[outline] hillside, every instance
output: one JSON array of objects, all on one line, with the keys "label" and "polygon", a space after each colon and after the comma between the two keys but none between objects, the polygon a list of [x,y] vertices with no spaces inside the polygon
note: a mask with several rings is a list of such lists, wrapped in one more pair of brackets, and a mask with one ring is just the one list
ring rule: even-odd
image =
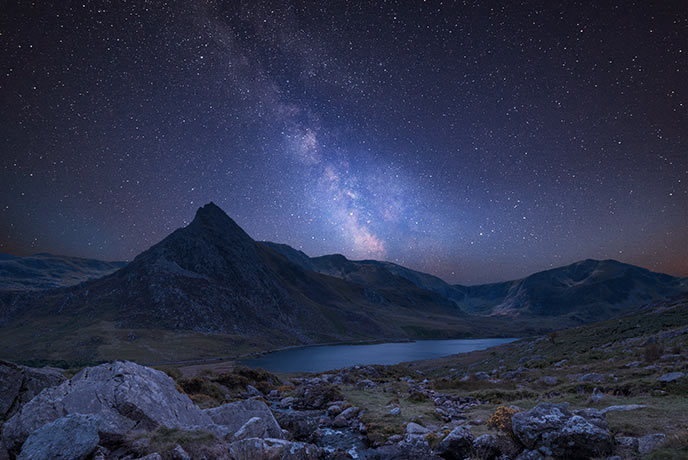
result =
[{"label": "hillside", "polygon": [[108,262],[99,260],[55,255],[43,253],[22,257],[0,253],[0,291],[34,290],[49,289],[74,285],[89,280],[105,276],[126,265],[126,262]]}]

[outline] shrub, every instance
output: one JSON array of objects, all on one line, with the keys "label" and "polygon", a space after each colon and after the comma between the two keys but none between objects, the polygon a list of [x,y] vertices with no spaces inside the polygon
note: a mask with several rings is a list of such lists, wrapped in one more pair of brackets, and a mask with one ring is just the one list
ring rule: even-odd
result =
[{"label": "shrub", "polygon": [[[225,394],[220,386],[202,377],[195,377],[187,379],[181,379],[177,382],[184,392],[192,397],[196,396],[196,401],[202,401],[209,402],[213,400],[218,403],[224,402],[225,398]],[[198,397],[198,395],[203,395],[209,398]]]},{"label": "shrub", "polygon": [[512,418],[514,414],[518,412],[516,409],[505,406],[499,406],[488,420],[487,423],[488,428],[497,430],[506,434],[511,437],[514,437],[512,425]]}]

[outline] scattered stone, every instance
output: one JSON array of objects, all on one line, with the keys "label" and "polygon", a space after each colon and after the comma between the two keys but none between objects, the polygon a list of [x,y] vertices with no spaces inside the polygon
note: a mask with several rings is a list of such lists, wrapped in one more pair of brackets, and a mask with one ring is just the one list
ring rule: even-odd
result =
[{"label": "scattered stone", "polygon": [[601,410],[601,414],[605,414],[609,412],[616,412],[614,411],[621,412],[641,409],[647,407],[646,405],[634,404],[628,405],[616,405],[610,406]]},{"label": "scattered stone", "polygon": [[666,440],[666,435],[662,433],[654,433],[656,434],[651,434],[638,438],[638,452],[643,456],[650,454],[653,450],[661,446]]},{"label": "scattered stone", "polygon": [[284,408],[288,408],[292,406],[295,403],[296,399],[296,398],[289,396],[291,397],[286,397],[281,400],[279,404],[280,404],[280,406]]},{"label": "scattered stone", "polygon": [[392,408],[389,412],[389,414],[394,415],[399,415],[401,410],[399,407],[394,407],[396,408]]},{"label": "scattered stone", "polygon": [[39,428],[30,434],[23,445],[17,460],[84,460],[95,451],[100,440],[98,433],[98,418],[92,415],[73,414],[58,419]]},{"label": "scattered stone", "polygon": [[328,415],[332,416],[336,416],[340,414],[342,411],[341,407],[337,405],[332,405],[328,407],[327,410]]},{"label": "scattered stone", "polygon": [[600,383],[604,380],[604,376],[600,374],[596,373],[589,373],[581,376],[578,379],[579,382],[589,382]]},{"label": "scattered stone", "polygon": [[557,384],[559,380],[555,377],[551,376],[544,376],[540,378],[540,382],[544,384],[549,386],[553,386]]},{"label": "scattered stone", "polygon": [[604,398],[605,396],[599,388],[595,387],[589,399],[589,403],[595,404],[599,404]]},{"label": "scattered stone", "polygon": [[406,429],[406,433],[409,435],[424,435],[430,432],[430,430],[414,422],[411,422],[407,424]]},{"label": "scattered stone", "polygon": [[666,383],[672,382],[680,379],[684,377],[686,374],[682,372],[670,372],[672,373],[668,373],[661,376],[657,379],[659,382]]},{"label": "scattered stone", "polygon": [[255,387],[249,384],[246,388],[247,394],[253,397],[262,397],[264,396],[262,392]]},{"label": "scattered stone", "polygon": [[191,460],[191,456],[179,445],[178,445],[172,450],[171,455],[173,459],[174,460]]},{"label": "scattered stone", "polygon": [[629,449],[633,451],[638,451],[638,438],[634,437],[615,437],[615,441],[618,446]]}]

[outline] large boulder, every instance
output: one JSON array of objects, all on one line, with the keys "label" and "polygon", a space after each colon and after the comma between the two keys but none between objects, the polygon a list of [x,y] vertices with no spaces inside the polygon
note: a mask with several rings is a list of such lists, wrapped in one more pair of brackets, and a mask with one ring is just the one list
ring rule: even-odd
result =
[{"label": "large boulder", "polygon": [[67,379],[57,370],[49,368],[34,368],[17,365],[13,363],[0,360],[0,422],[8,419],[18,411],[22,406],[28,402],[45,388],[59,385]]},{"label": "large boulder", "polygon": [[203,415],[207,416],[214,424],[225,427],[229,433],[235,433],[241,429],[250,419],[257,418],[261,420],[252,424],[251,432],[255,433],[260,432],[262,437],[277,438],[283,438],[282,431],[280,427],[268,406],[262,401],[249,399],[225,404],[219,407],[203,410]]},{"label": "large boulder", "polygon": [[106,441],[119,438],[133,429],[153,429],[159,426],[187,429],[199,428],[216,429],[211,418],[200,410],[187,396],[177,391],[174,381],[163,372],[129,362],[115,362],[84,369],[71,379],[55,387],[45,389],[4,424],[2,434],[3,440],[11,452],[16,452],[29,435],[42,426],[70,414],[92,414],[99,417],[99,435]]},{"label": "large boulder", "polygon": [[23,445],[17,460],[84,460],[97,448],[99,442],[98,427],[98,417],[91,415],[72,414],[45,425],[31,433]]},{"label": "large boulder", "polygon": [[610,454],[613,447],[612,438],[605,420],[599,411],[589,410],[582,410],[574,413],[570,411],[567,404],[555,404],[541,403],[531,410],[514,414],[512,418],[513,432],[527,449],[536,450],[546,455],[575,459],[584,459],[603,456]]},{"label": "large boulder", "polygon": [[312,444],[308,444],[300,442],[292,442],[281,439],[265,438],[248,438],[229,444],[230,455],[233,460],[315,460],[320,459],[323,454],[323,450]]},{"label": "large boulder", "polygon": [[470,456],[474,441],[474,437],[469,428],[463,426],[459,426],[455,428],[441,440],[436,450],[441,457],[450,460],[462,460],[465,458]]}]

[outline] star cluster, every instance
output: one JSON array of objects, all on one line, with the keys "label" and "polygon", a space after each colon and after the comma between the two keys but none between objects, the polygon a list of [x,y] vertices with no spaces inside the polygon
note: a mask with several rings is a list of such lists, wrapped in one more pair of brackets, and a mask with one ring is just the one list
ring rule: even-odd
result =
[{"label": "star cluster", "polygon": [[0,251],[18,254],[49,252],[108,259],[130,259],[191,219],[197,206],[214,200],[254,238],[286,243],[313,255],[338,252],[352,258],[385,259],[439,275],[450,282],[475,283],[505,280],[585,258],[610,258],[688,277],[687,13],[683,2],[469,1],[398,1],[371,2],[163,1],[11,2],[0,12],[0,102]]}]

